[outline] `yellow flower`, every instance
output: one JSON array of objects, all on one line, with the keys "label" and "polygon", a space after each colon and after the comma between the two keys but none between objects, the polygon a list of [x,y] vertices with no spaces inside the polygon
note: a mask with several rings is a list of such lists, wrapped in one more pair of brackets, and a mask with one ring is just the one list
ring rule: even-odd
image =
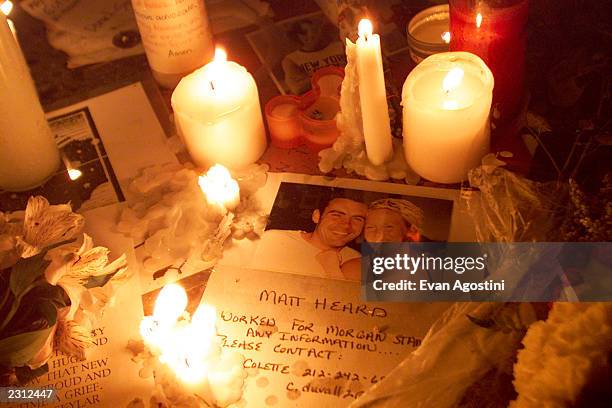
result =
[{"label": "yellow flower", "polygon": [[608,356],[612,350],[612,303],[555,303],[546,321],[535,322],[529,329],[523,340],[524,348],[518,354],[518,360],[514,367],[514,384],[519,397],[510,403],[510,408],[539,407],[568,407],[574,405],[581,391],[594,373],[607,365]]}]

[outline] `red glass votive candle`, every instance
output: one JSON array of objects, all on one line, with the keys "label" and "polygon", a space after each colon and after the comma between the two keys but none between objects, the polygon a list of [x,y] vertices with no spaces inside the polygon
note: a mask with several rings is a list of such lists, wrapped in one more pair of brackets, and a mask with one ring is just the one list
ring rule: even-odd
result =
[{"label": "red glass votive candle", "polygon": [[319,94],[318,92],[313,90],[303,95],[301,100],[300,113],[300,119],[302,127],[302,135],[304,142],[311,151],[317,152],[332,145],[339,136],[335,118],[340,108],[338,98],[332,96]]},{"label": "red glass votive candle", "polygon": [[522,100],[524,92],[525,69],[526,33],[525,28],[528,16],[528,6],[529,0],[450,0],[450,18],[451,40],[450,47],[451,51],[468,51],[481,57],[493,73],[495,84],[493,92],[493,105],[499,112],[499,120],[511,119],[517,112]]},{"label": "red glass votive candle", "polygon": [[290,148],[297,147],[301,142],[301,134],[300,113],[299,109],[300,103],[300,98],[295,96],[287,95],[280,95],[270,100],[265,107],[265,114],[271,139],[271,143],[275,146],[282,148]]},{"label": "red glass votive candle", "polygon": [[336,115],[339,111],[340,90],[344,76],[344,69],[334,66],[327,66],[315,72],[311,80],[312,81],[313,89],[302,96],[300,108],[301,112],[302,137],[305,143],[311,151],[319,151],[333,145],[339,135],[336,123]]}]

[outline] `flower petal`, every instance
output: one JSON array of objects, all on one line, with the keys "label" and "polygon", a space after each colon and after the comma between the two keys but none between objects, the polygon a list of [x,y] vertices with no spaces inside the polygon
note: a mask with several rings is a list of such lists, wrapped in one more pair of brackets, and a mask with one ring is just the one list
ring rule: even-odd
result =
[{"label": "flower petal", "polygon": [[49,251],[45,258],[51,261],[44,272],[45,278],[50,285],[57,285],[61,278],[67,274],[70,270],[71,265],[76,261],[76,253],[67,252],[64,250],[59,249],[57,250]]},{"label": "flower petal", "polygon": [[70,205],[49,205],[48,201],[42,196],[30,197],[25,213],[24,224],[24,234],[22,244],[22,257],[29,257],[35,255],[44,247],[66,240],[74,238],[81,230],[84,224],[84,218],[80,215],[72,212]]},{"label": "flower petal", "polygon": [[70,299],[71,303],[69,309],[65,319],[72,320],[80,305],[82,295],[86,290],[80,283],[69,280],[63,279],[58,282],[58,285],[62,287]]},{"label": "flower petal", "polygon": [[93,345],[90,328],[80,325],[75,320],[61,319],[58,322],[55,340],[58,350],[70,355],[73,355],[82,360],[85,359],[85,350]]}]

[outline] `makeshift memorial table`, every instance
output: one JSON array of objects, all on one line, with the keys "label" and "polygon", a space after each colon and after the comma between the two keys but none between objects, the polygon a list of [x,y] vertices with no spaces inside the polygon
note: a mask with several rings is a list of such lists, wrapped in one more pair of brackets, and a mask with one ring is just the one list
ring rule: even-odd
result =
[{"label": "makeshift memorial table", "polygon": [[[450,41],[464,42],[459,53],[437,53],[415,66],[404,28],[417,37],[431,28],[417,24],[436,1],[425,0],[391,5],[384,2],[318,1],[306,2],[224,2],[207,3],[212,33],[236,62],[214,60],[186,77],[174,93],[155,86],[144,55],[74,70],[65,69],[66,58],[48,46],[43,25],[22,14],[21,3],[44,15],[48,2],[19,2],[11,14],[46,110],[52,110],[139,80],[138,92],[118,92],[122,98],[102,98],[54,118],[57,143],[71,142],[71,156],[61,158],[67,167],[34,192],[0,192],[0,208],[40,195],[48,199],[47,214],[68,214],[63,204],[72,199],[74,208],[111,204],[87,215],[87,224],[98,229],[92,240],[126,257],[110,263],[108,253],[87,238],[19,259],[19,250],[36,246],[13,227],[27,224],[27,211],[0,217],[0,252],[0,268],[11,262],[0,281],[0,322],[0,349],[30,321],[26,333],[42,333],[39,342],[70,337],[79,357],[59,353],[48,360],[49,372],[34,379],[36,358],[8,362],[16,375],[0,376],[0,385],[58,388],[60,401],[49,406],[127,406],[131,408],[198,406],[440,406],[593,406],[610,398],[601,372],[608,372],[612,328],[609,299],[610,183],[608,59],[601,46],[601,33],[609,32],[603,6],[596,2],[533,2],[527,23],[527,0],[451,1]],[[524,240],[536,246],[544,241],[597,242],[596,251],[560,259],[558,269],[543,264],[536,277],[548,289],[546,303],[462,302],[478,298],[466,292],[458,303],[418,302],[384,278],[407,278],[366,269],[360,283],[360,242],[393,236],[453,248],[457,242],[496,245],[507,252],[496,262],[512,266],[534,261],[534,254],[517,252]],[[29,314],[11,310],[16,298],[9,277],[38,258],[49,263],[34,281],[60,296],[49,300],[58,310],[53,337],[53,317],[44,306]],[[335,97],[308,106],[326,120],[294,121],[303,103],[286,94],[289,79],[282,62],[288,55],[302,82]],[[511,158],[489,141],[489,120],[515,141],[525,139],[532,154]],[[523,97],[521,89],[531,90],[523,112],[501,128],[494,103]],[[90,275],[73,291],[71,274],[91,258],[103,271],[112,268],[116,273]],[[370,278],[395,286],[391,295],[362,298],[362,287],[374,285]],[[99,16],[100,28],[110,19],[134,19],[124,0],[112,0],[117,15]],[[109,314],[96,326],[81,325],[81,316],[103,305]],[[24,295],[19,305],[48,303],[37,286]],[[95,359],[80,360],[82,341],[94,341]],[[309,76],[322,66],[345,75],[328,74],[324,85]],[[72,10],[57,9],[59,23],[80,18]],[[517,269],[505,283],[533,282]],[[515,72],[517,89],[508,91],[508,72]],[[84,46],[106,37],[84,33]],[[432,42],[444,46],[450,38],[441,31]],[[106,296],[122,283],[115,306]],[[81,201],[64,185],[87,192]],[[337,22],[339,32],[356,34],[349,42],[334,31]],[[64,309],[78,309],[71,321],[64,318]],[[371,24],[358,28],[360,16],[367,15]],[[405,83],[403,96],[389,90]],[[135,37],[115,32],[119,40]],[[499,68],[506,56],[514,61]]]}]

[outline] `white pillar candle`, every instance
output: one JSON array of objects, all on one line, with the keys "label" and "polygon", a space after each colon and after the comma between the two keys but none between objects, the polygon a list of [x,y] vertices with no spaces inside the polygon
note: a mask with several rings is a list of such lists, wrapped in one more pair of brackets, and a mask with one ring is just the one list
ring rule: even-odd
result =
[{"label": "white pillar candle", "polygon": [[432,55],[415,67],[408,76],[404,84],[402,93],[404,150],[407,161],[414,171],[423,177],[432,181],[442,183],[455,183],[465,180],[469,170],[479,165],[481,158],[489,151],[489,119],[494,81],[491,71],[481,59],[475,55],[465,52],[450,52]]},{"label": "white pillar candle", "polygon": [[41,184],[58,169],[60,162],[60,155],[52,133],[49,127],[37,95],[29,70],[10,29],[5,16],[0,13],[0,98],[4,109],[0,117],[0,188],[13,191],[21,191],[33,188]]},{"label": "white pillar candle", "polygon": [[219,163],[231,169],[240,169],[256,162],[266,149],[266,137],[262,118],[257,87],[253,78],[242,65],[226,60],[225,52],[217,50],[214,60],[202,68],[183,78],[172,94],[171,102],[176,121],[177,129],[193,160],[198,166],[208,167],[215,163]]},{"label": "white pillar candle", "polygon": [[359,82],[359,89],[363,128],[367,156],[371,163],[379,165],[392,157],[392,140],[382,61],[380,39],[379,34],[372,34],[372,23],[366,19],[362,19],[358,25],[359,37],[356,43],[357,67]]}]

